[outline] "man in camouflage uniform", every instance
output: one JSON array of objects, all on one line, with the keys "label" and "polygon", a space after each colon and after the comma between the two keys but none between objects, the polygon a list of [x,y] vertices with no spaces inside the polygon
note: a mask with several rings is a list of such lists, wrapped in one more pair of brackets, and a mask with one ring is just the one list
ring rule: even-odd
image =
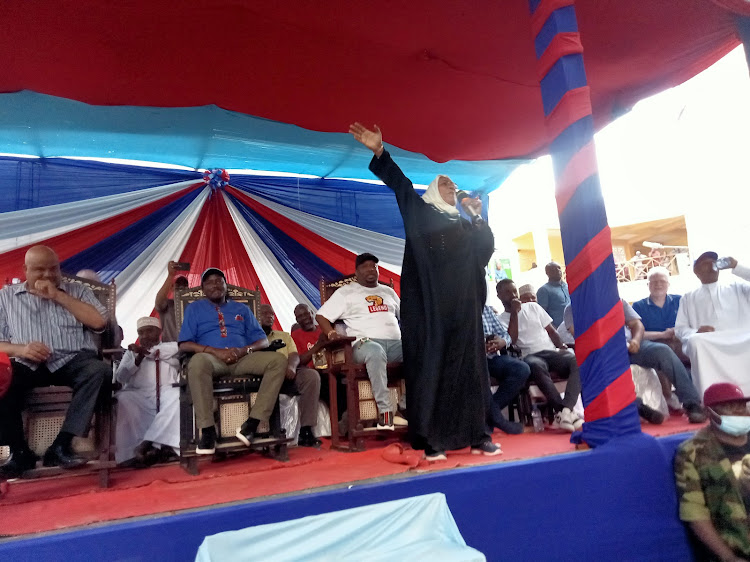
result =
[{"label": "man in camouflage uniform", "polygon": [[750,428],[750,412],[747,407],[750,397],[745,397],[738,386],[728,383],[717,383],[705,390],[704,401],[711,423],[679,447],[675,459],[675,474],[679,497],[679,517],[686,523],[715,559],[725,561],[750,560],[750,531],[747,508],[750,497],[750,444],[747,439]]}]

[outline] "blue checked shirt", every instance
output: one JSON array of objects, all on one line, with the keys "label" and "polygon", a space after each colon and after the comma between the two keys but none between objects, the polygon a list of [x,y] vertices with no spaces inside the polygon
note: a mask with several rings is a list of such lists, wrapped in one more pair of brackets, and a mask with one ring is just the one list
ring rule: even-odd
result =
[{"label": "blue checked shirt", "polygon": [[[511,338],[506,330],[501,323],[497,315],[490,306],[485,305],[483,309],[482,316],[483,329],[485,337],[491,335],[497,336],[506,341],[506,346],[510,346],[512,342]],[[495,356],[498,353],[488,354],[488,357]]]}]

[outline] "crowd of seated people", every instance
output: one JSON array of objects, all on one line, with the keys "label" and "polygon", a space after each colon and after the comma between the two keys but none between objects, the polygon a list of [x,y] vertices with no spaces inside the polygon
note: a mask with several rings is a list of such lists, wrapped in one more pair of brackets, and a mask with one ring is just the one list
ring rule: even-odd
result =
[{"label": "crowd of seated people", "polygon": [[[181,327],[176,322],[173,291],[189,286],[177,261],[168,263],[166,280],[156,296],[155,308],[161,318],[145,317],[138,320],[138,341],[126,349],[115,375],[118,408],[115,457],[118,465],[145,466],[174,459],[179,451],[178,355],[189,354],[187,378],[199,431],[198,454],[214,454],[217,438],[214,416],[213,378],[230,374],[263,376],[259,393],[246,421],[236,430],[236,438],[249,447],[261,422],[267,421],[280,394],[298,395],[301,426],[298,445],[316,447],[321,444],[315,433],[318,400],[329,396],[313,361],[327,341],[342,337],[333,324],[343,322],[348,336],[354,336],[354,358],[365,365],[378,409],[377,429],[393,429],[395,422],[407,424],[406,400],[392,405],[386,383],[386,363],[401,360],[400,301],[393,289],[378,282],[377,257],[368,253],[356,256],[354,282],[336,291],[316,314],[306,303],[293,309],[297,323],[291,334],[273,329],[275,316],[270,304],[261,305],[258,320],[247,306],[227,298],[226,275],[218,268],[209,268],[200,276],[204,297],[186,307]],[[111,389],[111,368],[97,357],[96,337],[107,325],[107,312],[84,284],[62,283],[58,258],[52,249],[38,245],[27,252],[25,262],[26,282],[7,286],[0,291],[0,351],[12,357],[13,375],[9,390],[0,399],[0,443],[10,446],[11,456],[0,469],[2,478],[17,477],[39,460],[24,440],[21,412],[26,394],[35,386],[62,384],[74,388],[73,400],[59,435],[44,456],[44,465],[74,468],[87,462],[72,449],[73,436],[86,436],[97,398]],[[737,343],[750,336],[748,283],[718,283],[717,254],[708,251],[695,261],[695,272],[704,285],[685,297],[669,294],[669,272],[662,267],[649,271],[649,296],[631,306],[624,301],[626,343],[632,364],[654,369],[664,379],[664,394],[674,410],[683,409],[693,424],[707,419],[689,369],[703,366],[717,377],[710,361],[741,361],[750,347]],[[489,380],[497,389],[486,405],[488,427],[512,434],[524,432],[523,425],[508,421],[503,412],[530,381],[538,387],[554,412],[554,426],[570,432],[580,429],[584,421],[574,410],[580,394],[579,368],[571,348],[574,344],[574,324],[567,286],[561,279],[561,267],[553,262],[545,268],[549,281],[537,291],[529,284],[517,289],[512,279],[502,279],[495,288],[505,310],[499,313],[487,305],[482,313]],[[639,401],[639,412],[647,420],[659,424],[658,414]],[[748,271],[731,258],[728,263],[738,276],[750,278]],[[97,280],[96,272],[83,270],[77,276]],[[562,396],[553,381],[568,382]],[[735,372],[724,376],[730,382],[737,382]]]}]

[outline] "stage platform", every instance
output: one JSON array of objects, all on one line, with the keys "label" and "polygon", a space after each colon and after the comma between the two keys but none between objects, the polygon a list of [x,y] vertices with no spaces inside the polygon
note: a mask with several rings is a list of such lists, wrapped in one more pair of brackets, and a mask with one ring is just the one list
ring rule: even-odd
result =
[{"label": "stage platform", "polygon": [[388,462],[382,455],[386,441],[361,454],[331,451],[326,442],[321,450],[291,449],[288,464],[251,454],[219,463],[203,462],[200,476],[192,478],[175,465],[142,470],[116,471],[110,490],[96,488],[96,478],[89,476],[42,481],[13,481],[0,501],[0,559],[12,556],[14,560],[192,560],[204,535],[437,491],[444,493],[467,544],[484,552],[490,560],[602,560],[690,560],[686,534],[677,517],[671,461],[676,446],[698,427],[674,416],[660,426],[643,425],[646,434],[629,437],[593,451],[575,451],[568,434],[556,431],[511,436],[495,433],[505,453],[496,457],[473,456],[467,451],[450,452],[447,461],[414,467]]}]

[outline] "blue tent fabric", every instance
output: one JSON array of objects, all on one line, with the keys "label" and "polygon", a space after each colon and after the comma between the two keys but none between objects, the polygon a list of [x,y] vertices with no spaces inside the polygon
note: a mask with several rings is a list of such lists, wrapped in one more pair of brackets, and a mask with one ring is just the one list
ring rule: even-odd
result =
[{"label": "blue tent fabric", "polygon": [[228,560],[320,561],[341,560],[366,560],[370,562],[401,560],[484,561],[486,556],[465,544],[442,492],[424,495],[338,511],[212,535],[205,538],[197,553],[196,562],[216,562]]},{"label": "blue tent fabric", "polygon": [[0,157],[0,213],[41,207],[124,193],[189,180],[201,180],[203,175],[195,171],[156,168],[60,158],[34,158]]},{"label": "blue tent fabric", "polygon": [[[212,168],[261,170],[353,179],[369,179],[368,164],[372,154],[345,133],[350,123],[341,123],[341,133],[322,133],[222,109],[213,105],[187,108],[169,108],[122,106],[97,106],[28,91],[0,95],[0,153],[97,158],[112,158],[160,162],[198,169]],[[419,154],[389,146],[390,153],[415,183],[428,184],[438,173],[448,175],[464,189],[486,192],[497,188],[517,166],[527,160],[453,161],[438,164]]]}]

